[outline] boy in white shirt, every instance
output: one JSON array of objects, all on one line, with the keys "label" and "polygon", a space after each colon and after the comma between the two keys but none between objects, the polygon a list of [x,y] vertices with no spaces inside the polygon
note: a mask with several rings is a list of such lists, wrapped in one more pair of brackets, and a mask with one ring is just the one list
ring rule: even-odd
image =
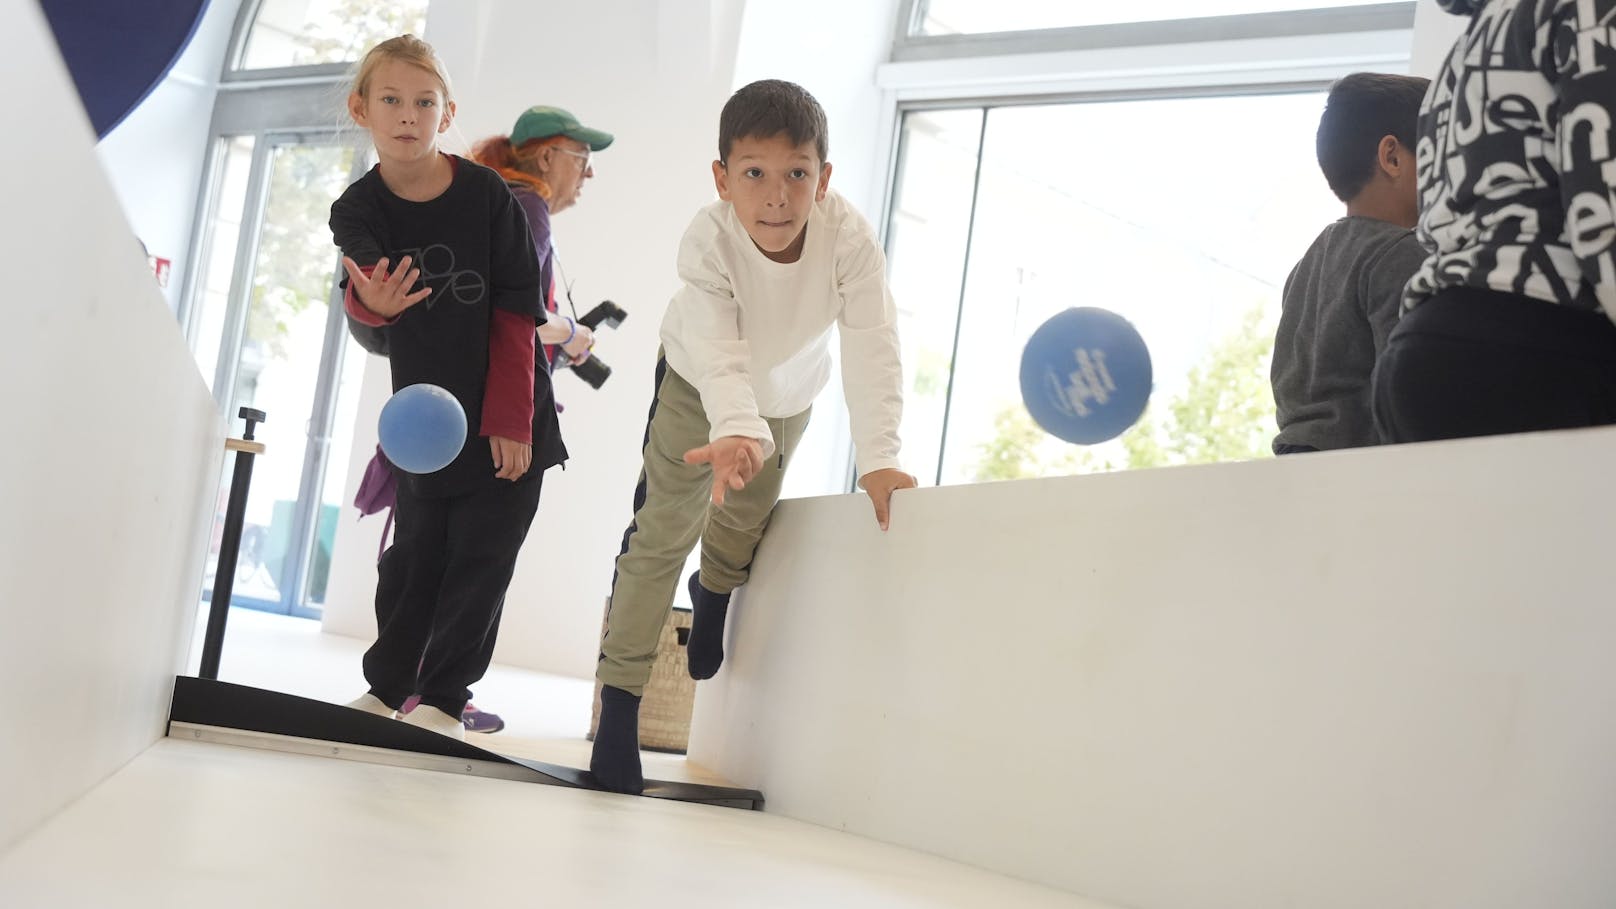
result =
[{"label": "boy in white shirt", "polygon": [[701,208],[684,234],[677,261],[683,285],[669,306],[660,330],[663,349],[644,447],[644,466],[635,495],[635,513],[616,564],[611,604],[597,672],[604,689],[590,770],[604,787],[621,792],[643,791],[637,729],[639,703],[685,559],[699,539],[702,568],[688,580],[694,611],[688,652],[691,677],[709,679],[723,662],[722,637],[730,591],[747,581],[749,565],[780,493],[785,468],[806,427],[811,403],[830,378],[829,335],[833,323],[840,333],[843,381],[861,486],[870,495],[880,528],[888,528],[892,492],[917,484],[898,464],[902,382],[894,303],[886,283],[884,254],[872,228],[829,184],[827,122],[818,101],[796,84],[766,79],[737,90],[720,113],[719,158],[711,165],[720,200]]}]

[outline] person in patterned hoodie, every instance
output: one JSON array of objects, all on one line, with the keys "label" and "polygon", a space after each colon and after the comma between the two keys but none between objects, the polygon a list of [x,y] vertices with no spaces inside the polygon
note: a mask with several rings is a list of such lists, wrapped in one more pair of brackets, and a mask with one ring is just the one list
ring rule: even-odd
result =
[{"label": "person in patterned hoodie", "polygon": [[1420,204],[1419,237],[1430,254],[1404,290],[1403,314],[1375,374],[1375,419],[1387,441],[1403,442],[1602,425],[1616,422],[1616,156],[1616,0],[1437,0],[1446,11],[1471,18],[1422,103],[1417,151]]}]

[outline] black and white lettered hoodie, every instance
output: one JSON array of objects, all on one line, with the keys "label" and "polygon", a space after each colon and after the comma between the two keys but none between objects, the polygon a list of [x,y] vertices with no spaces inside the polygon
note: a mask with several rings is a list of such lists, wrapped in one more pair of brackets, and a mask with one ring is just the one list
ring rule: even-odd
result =
[{"label": "black and white lettered hoodie", "polygon": [[1472,19],[1427,92],[1421,113],[1417,154],[1420,201],[1419,237],[1431,255],[1406,287],[1405,311],[1447,287],[1488,288],[1616,317],[1616,63],[1616,0],[1437,0],[1446,11]]}]

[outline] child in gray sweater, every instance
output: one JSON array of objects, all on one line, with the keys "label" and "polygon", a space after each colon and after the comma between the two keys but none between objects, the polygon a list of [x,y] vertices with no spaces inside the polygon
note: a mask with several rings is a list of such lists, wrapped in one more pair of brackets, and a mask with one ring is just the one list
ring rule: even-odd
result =
[{"label": "child in gray sweater", "polygon": [[1276,455],[1373,445],[1379,442],[1371,412],[1371,378],[1376,360],[1397,320],[1404,286],[1427,257],[1414,232],[1418,212],[1414,145],[1420,103],[1429,83],[1425,78],[1359,72],[1343,78],[1331,88],[1316,137],[1318,161],[1331,190],[1346,204],[1347,216],[1327,226],[1296,265],[1285,283],[1271,371],[1279,431],[1272,445]]}]

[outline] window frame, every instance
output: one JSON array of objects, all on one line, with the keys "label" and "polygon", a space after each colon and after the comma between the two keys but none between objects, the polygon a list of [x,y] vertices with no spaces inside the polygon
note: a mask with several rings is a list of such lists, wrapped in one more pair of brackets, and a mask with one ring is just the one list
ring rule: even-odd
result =
[{"label": "window frame", "polygon": [[1412,27],[1417,1],[1399,0],[1367,5],[1117,23],[1017,31],[1002,31],[952,35],[928,35],[918,32],[926,0],[902,0],[894,38],[892,60],[901,61],[1082,50],[1155,44],[1176,44],[1374,31]]},{"label": "window frame", "polygon": [[359,61],[258,68],[244,68],[242,64],[257,16],[266,0],[244,0],[237,11],[220,79],[221,89],[247,84],[254,86],[311,84],[318,85],[337,83],[350,76]]}]

